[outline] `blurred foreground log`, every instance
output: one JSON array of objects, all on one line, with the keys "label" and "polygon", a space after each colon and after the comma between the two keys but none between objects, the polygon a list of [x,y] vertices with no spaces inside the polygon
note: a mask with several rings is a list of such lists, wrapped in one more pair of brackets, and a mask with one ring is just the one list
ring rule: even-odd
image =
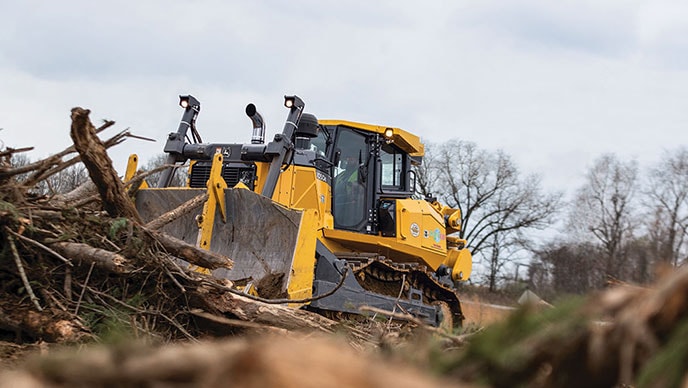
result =
[{"label": "blurred foreground log", "polygon": [[188,345],[175,345],[157,348],[131,345],[109,348],[97,348],[84,350],[78,353],[64,352],[36,361],[23,370],[12,372],[0,373],[0,388],[29,387],[128,387],[249,387],[322,388],[349,387],[442,388],[467,387],[459,382],[444,380],[425,373],[409,365],[384,359],[378,356],[354,351],[344,340],[331,338],[295,336],[273,336],[228,340]]},{"label": "blurred foreground log", "polygon": [[651,288],[621,286],[590,296],[586,299],[561,303],[556,308],[535,312],[527,308],[518,311],[510,319],[487,328],[483,333],[474,337],[466,350],[446,365],[445,372],[470,381],[483,380],[495,387],[527,386],[534,387],[601,387],[624,386],[664,387],[685,386],[688,382],[688,265],[663,278]]}]

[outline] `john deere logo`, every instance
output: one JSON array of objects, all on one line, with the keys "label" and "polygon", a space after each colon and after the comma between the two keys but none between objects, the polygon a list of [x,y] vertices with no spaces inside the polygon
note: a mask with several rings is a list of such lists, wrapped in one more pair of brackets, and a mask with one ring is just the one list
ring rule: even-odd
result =
[{"label": "john deere logo", "polygon": [[420,229],[418,224],[414,222],[410,226],[410,231],[413,237],[418,237],[420,233]]}]

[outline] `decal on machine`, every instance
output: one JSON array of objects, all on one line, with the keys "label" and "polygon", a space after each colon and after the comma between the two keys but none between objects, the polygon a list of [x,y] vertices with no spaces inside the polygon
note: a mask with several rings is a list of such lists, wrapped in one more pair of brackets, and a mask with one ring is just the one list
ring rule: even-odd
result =
[{"label": "decal on machine", "polygon": [[316,179],[327,183],[331,185],[331,181],[330,176],[320,171],[316,171]]},{"label": "decal on machine", "polygon": [[413,237],[418,237],[420,234],[420,228],[418,224],[414,222],[410,226],[410,231]]}]

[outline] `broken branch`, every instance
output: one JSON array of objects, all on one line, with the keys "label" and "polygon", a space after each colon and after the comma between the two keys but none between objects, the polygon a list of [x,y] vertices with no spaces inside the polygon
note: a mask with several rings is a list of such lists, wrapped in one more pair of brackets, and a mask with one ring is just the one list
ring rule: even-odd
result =
[{"label": "broken branch", "polygon": [[204,193],[195,197],[176,208],[169,211],[161,215],[157,218],[151,221],[145,225],[147,229],[156,230],[190,212],[205,202],[208,198],[208,194]]},{"label": "broken branch", "polygon": [[[27,293],[34,304],[38,311],[43,311],[43,309],[40,305],[38,299],[34,293],[24,269],[20,257],[13,239],[10,233],[6,237],[12,253],[12,254],[20,276]],[[8,227],[4,227],[6,231],[11,232],[11,231]]]},{"label": "broken branch", "polygon": [[226,268],[232,268],[234,262],[229,258],[220,254],[202,249],[189,244],[181,240],[160,232],[151,229],[146,227],[141,227],[150,237],[158,242],[170,254],[180,258],[192,264],[209,269]]},{"label": "broken branch", "polygon": [[78,107],[72,109],[72,124],[70,134],[74,142],[75,147],[81,156],[83,162],[89,172],[90,177],[98,189],[103,203],[103,207],[111,217],[127,217],[141,224],[141,219],[134,205],[127,195],[126,191],[115,170],[103,144],[97,136],[95,128],[89,118],[90,111]]},{"label": "broken branch", "polygon": [[72,242],[55,242],[50,245],[63,255],[71,258],[79,262],[86,263],[92,263],[100,268],[116,273],[123,274],[130,272],[129,263],[127,259],[120,255],[113,252],[98,248],[93,247],[87,244]]}]

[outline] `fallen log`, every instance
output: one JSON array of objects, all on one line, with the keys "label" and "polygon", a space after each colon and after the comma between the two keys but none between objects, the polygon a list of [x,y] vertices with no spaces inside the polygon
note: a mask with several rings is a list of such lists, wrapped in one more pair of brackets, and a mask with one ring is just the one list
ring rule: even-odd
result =
[{"label": "fallen log", "polygon": [[92,180],[88,180],[77,187],[73,190],[67,193],[55,195],[51,200],[51,204],[58,207],[64,207],[76,201],[82,200],[83,198],[88,197],[97,192],[97,188]]},{"label": "fallen log", "polygon": [[16,337],[17,342],[24,340],[40,340],[53,342],[62,341],[77,341],[87,336],[87,329],[80,324],[74,317],[65,312],[54,310],[48,310],[41,312],[37,312],[20,308],[16,308],[11,311],[3,311],[3,307],[0,305],[0,330],[13,333]]},{"label": "fallen log", "polygon": [[175,208],[161,215],[155,219],[147,223],[145,226],[152,230],[156,230],[190,212],[204,203],[208,198],[208,194],[204,193],[195,197]]},{"label": "fallen log", "polygon": [[289,333],[288,330],[254,322],[228,318],[207,313],[201,310],[193,310],[189,313],[202,320],[205,320],[214,324],[224,326],[230,328],[234,328],[251,329],[260,332],[283,334]]},{"label": "fallen log", "polygon": [[101,386],[206,387],[285,387],[324,388],[343,387],[450,388],[464,386],[460,381],[441,380],[407,364],[356,351],[340,338],[328,338],[297,335],[269,335],[252,338],[194,344],[176,344],[163,347],[144,347],[140,345],[124,345],[108,348],[103,347],[51,353],[15,371],[0,372],[0,388],[21,386],[32,387]]},{"label": "fallen log", "polygon": [[74,142],[74,146],[79,153],[84,164],[89,171],[89,175],[97,187],[103,203],[103,207],[111,217],[126,217],[141,224],[141,219],[134,205],[128,196],[123,184],[119,178],[106,151],[105,147],[96,134],[96,130],[89,118],[90,110],[77,107],[72,109],[72,122],[70,134]]},{"label": "fallen log", "polygon": [[223,255],[196,247],[176,238],[160,232],[151,229],[146,227],[141,227],[143,231],[156,241],[170,254],[186,261],[192,264],[209,269],[225,268],[230,269],[233,265],[233,261],[229,258]]},{"label": "fallen log", "polygon": [[104,269],[108,271],[120,274],[126,274],[132,270],[130,262],[124,257],[116,253],[102,249],[93,247],[87,244],[72,242],[57,242],[50,244],[50,247],[58,252],[62,255],[77,262],[88,264],[93,264],[97,267]]},{"label": "fallen log", "polygon": [[196,303],[201,309],[216,315],[225,316],[232,316],[241,320],[253,322],[295,331],[310,331],[314,330],[326,333],[333,333],[339,328],[340,324],[321,315],[307,311],[286,306],[264,303],[235,293],[225,292],[213,287],[204,286],[198,290]]}]

